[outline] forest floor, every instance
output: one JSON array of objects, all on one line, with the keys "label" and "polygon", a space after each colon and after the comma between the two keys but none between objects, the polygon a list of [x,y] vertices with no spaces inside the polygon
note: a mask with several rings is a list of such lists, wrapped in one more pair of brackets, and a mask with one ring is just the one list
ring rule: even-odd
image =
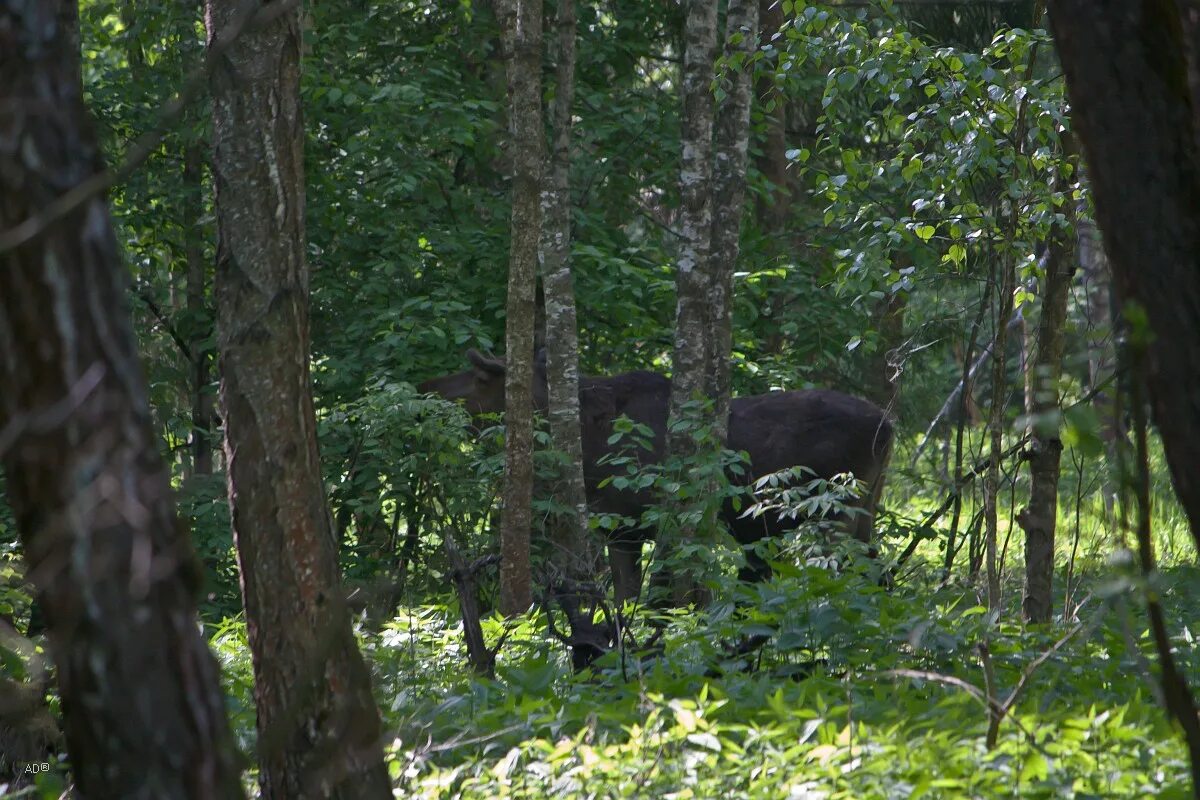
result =
[{"label": "forest floor", "polygon": [[[980,577],[942,580],[937,545],[926,542],[890,592],[867,570],[833,570],[821,559],[779,569],[773,580],[755,586],[721,585],[707,613],[637,614],[631,623],[629,646],[603,657],[590,671],[573,675],[564,648],[547,634],[544,611],[507,625],[496,616],[484,622],[489,642],[505,637],[494,680],[470,676],[455,602],[406,606],[381,631],[362,634],[384,715],[393,780],[406,798],[515,797],[821,798],[1190,797],[1189,771],[1183,742],[1156,701],[1156,657],[1148,636],[1139,577],[1107,527],[1095,491],[1077,508],[1060,508],[1065,535],[1059,564],[1066,564],[1075,551],[1070,599],[1059,570],[1056,621],[1045,626],[1020,625],[1021,566],[1009,552],[1000,613],[988,613]],[[1200,686],[1200,658],[1191,629],[1200,609],[1187,532],[1173,508],[1163,507],[1155,517],[1165,566],[1156,586],[1171,622],[1177,657],[1192,686]],[[244,627],[231,621],[215,635],[243,745],[252,748],[254,714]],[[989,747],[987,695],[1008,709]],[[749,634],[765,638],[763,647],[741,656],[737,646]],[[660,627],[665,632],[651,649],[638,650]]]}]

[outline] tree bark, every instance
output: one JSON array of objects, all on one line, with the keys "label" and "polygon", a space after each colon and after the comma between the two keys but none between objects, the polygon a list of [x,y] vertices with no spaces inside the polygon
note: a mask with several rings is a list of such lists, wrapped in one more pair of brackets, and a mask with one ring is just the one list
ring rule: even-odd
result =
[{"label": "tree bark", "polygon": [[1025,533],[1025,586],[1023,612],[1027,621],[1038,623],[1050,621],[1053,609],[1052,591],[1060,463],[1063,446],[1059,436],[1060,426],[1058,389],[1064,345],[1064,332],[1068,297],[1075,269],[1074,230],[1055,230],[1049,243],[1042,292],[1041,312],[1036,335],[1036,353],[1030,367],[1032,388],[1027,404],[1032,434],[1029,459],[1031,483],[1029,503],[1016,517]]},{"label": "tree bark", "polygon": [[[780,233],[785,229],[790,213],[792,194],[788,177],[787,140],[787,102],[784,94],[775,83],[773,70],[763,70],[758,80],[755,91],[766,121],[766,130],[756,162],[757,169],[766,177],[772,188],[770,196],[757,201],[757,216],[763,229],[771,233]],[[783,30],[785,20],[781,0],[759,0],[759,11],[761,38],[764,47],[770,44],[769,57],[777,59],[785,41]]]},{"label": "tree bark", "polygon": [[186,194],[184,208],[185,261],[187,270],[186,299],[189,353],[191,359],[191,436],[192,474],[199,476],[211,475],[213,469],[213,438],[214,398],[210,390],[210,352],[204,344],[210,338],[211,313],[207,299],[209,271],[204,251],[201,219],[204,211],[203,148],[200,142],[192,141],[185,146],[183,173]]},{"label": "tree bark", "polygon": [[[1092,397],[1090,405],[1098,419],[1105,458],[1110,468],[1103,471],[1101,489],[1107,524],[1111,527],[1115,522],[1116,488],[1113,469],[1118,462],[1118,448],[1126,437],[1126,428],[1122,415],[1117,413],[1116,393],[1118,389],[1114,380],[1117,358],[1114,331],[1114,299],[1110,290],[1111,278],[1100,232],[1092,220],[1077,219],[1077,261],[1086,289],[1084,293],[1088,325],[1087,334],[1088,376],[1086,394]],[[1086,182],[1086,171],[1080,166],[1080,179]]]},{"label": "tree bark", "polygon": [[506,444],[503,511],[501,523],[500,609],[506,616],[525,612],[532,604],[530,564],[530,529],[532,521],[532,395],[535,291],[540,225],[540,194],[545,147],[541,103],[542,6],[540,0],[496,0],[506,53],[511,157],[513,173],[510,252],[506,317],[506,358],[505,403]]},{"label": "tree bark", "polygon": [[[696,396],[703,396],[710,356],[713,347],[711,320],[708,313],[712,225],[712,177],[713,97],[710,86],[713,76],[717,18],[716,0],[686,0],[685,47],[682,75],[683,110],[682,114],[680,186],[682,205],[679,217],[681,243],[676,274],[677,298],[670,419],[676,422],[684,417],[686,404]],[[692,449],[690,431],[677,429],[673,423],[668,433],[669,450],[674,454],[685,454]]]},{"label": "tree bark", "polygon": [[[881,407],[892,411],[897,399],[903,367],[902,356],[897,354],[904,344],[904,326],[908,295],[908,290],[898,287],[893,291],[889,290],[885,298],[881,299],[875,307],[873,327],[877,331],[879,339],[869,367],[868,380],[868,398]],[[898,284],[902,279],[901,270],[913,266],[913,261],[909,253],[897,252],[892,255],[889,284]]]},{"label": "tree bark", "polygon": [[1161,694],[1167,713],[1179,723],[1188,749],[1194,797],[1200,798],[1200,719],[1194,697],[1185,675],[1176,664],[1162,603],[1158,592],[1153,589],[1156,569],[1151,529],[1150,469],[1149,465],[1145,391],[1146,341],[1144,337],[1128,336],[1124,341],[1122,356],[1128,372],[1129,399],[1133,421],[1135,464],[1128,471],[1129,488],[1133,489],[1136,518],[1135,530],[1151,635],[1159,659]]},{"label": "tree bark", "polygon": [[[354,637],[338,570],[337,547],[321,478],[309,369],[309,275],[305,257],[303,143],[299,98],[300,14],[296,7],[249,28],[217,59],[211,77],[215,145],[213,169],[219,234],[216,277],[221,384],[230,503],[254,670],[261,788],[263,798],[392,797],[382,757],[379,717],[370,690],[369,675]],[[238,25],[247,8],[240,0],[207,0],[206,19],[210,51]]]},{"label": "tree bark", "polygon": [[[711,88],[716,44],[717,0],[686,0],[685,43],[681,87],[682,98],[680,188],[682,205],[679,216],[680,247],[676,273],[677,300],[667,443],[670,455],[683,459],[695,453],[694,425],[698,421],[690,403],[704,396],[712,384],[708,376],[715,347],[713,321],[709,306],[713,282],[712,262],[713,202],[712,198],[714,106]],[[693,574],[678,574],[673,577],[675,603],[704,602]],[[677,535],[682,542],[694,537],[694,531],[680,530]]]},{"label": "tree bark", "polygon": [[574,0],[558,0],[556,86],[552,111],[553,145],[542,198],[543,223],[541,249],[541,268],[546,310],[546,369],[551,439],[556,450],[563,454],[563,465],[556,484],[557,501],[571,512],[551,520],[551,561],[557,578],[577,584],[591,579],[595,561],[590,540],[584,479],[580,420],[577,319],[570,254],[571,232],[570,155],[577,23]]},{"label": "tree bark", "polygon": [[712,344],[708,356],[706,395],[712,398],[714,427],[720,440],[726,439],[731,397],[730,366],[732,355],[732,280],[740,249],[740,235],[746,186],[753,63],[758,41],[758,0],[730,0],[727,11],[724,57],[731,76],[717,114],[713,190],[714,204],[711,237],[711,256],[708,297]]},{"label": "tree bark", "polygon": [[1195,542],[1200,548],[1200,341],[1196,333],[1200,328],[1200,155],[1197,143],[1198,123],[1188,82],[1187,53],[1196,49],[1186,36],[1179,7],[1175,2],[1131,3],[1108,0],[1049,0],[1051,22],[1072,105],[1072,120],[1084,147],[1099,220],[1109,257],[1117,303],[1126,316],[1144,317],[1152,337],[1147,350],[1147,379],[1153,419],[1160,430],[1175,489],[1187,514]]},{"label": "tree bark", "polygon": [[1014,266],[1003,257],[1001,263],[992,267],[1001,271],[998,280],[998,294],[999,310],[995,327],[996,331],[993,358],[991,407],[988,424],[991,458],[984,484],[984,511],[987,585],[988,589],[988,609],[993,610],[1000,608],[1001,596],[999,566],[997,562],[998,516],[1001,457],[1005,424],[1006,400],[1008,396],[1007,373],[1007,337],[1009,324],[1013,311]]},{"label": "tree bark", "polygon": [[[31,577],[48,622],[50,647],[56,663],[68,747],[77,792],[84,797],[159,798],[226,798],[242,796],[237,754],[226,720],[217,667],[198,628],[194,595],[200,578],[187,533],[175,517],[167,472],[160,456],[126,301],[128,283],[103,195],[94,195],[50,226],[43,235],[0,255],[0,451]],[[102,169],[96,139],[82,102],[77,38],[71,27],[75,3],[0,2],[0,230],[12,229]]]}]

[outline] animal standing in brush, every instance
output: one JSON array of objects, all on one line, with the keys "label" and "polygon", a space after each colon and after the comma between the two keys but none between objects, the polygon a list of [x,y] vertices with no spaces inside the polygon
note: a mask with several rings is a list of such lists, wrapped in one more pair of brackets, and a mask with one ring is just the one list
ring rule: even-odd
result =
[{"label": "animal standing in brush", "polygon": [[[833,390],[797,390],[734,398],[731,403],[727,448],[748,453],[749,461],[746,473],[731,479],[747,484],[764,475],[798,466],[808,467],[818,478],[828,479],[840,473],[851,473],[867,487],[856,505],[862,509],[844,522],[849,532],[860,541],[869,543],[894,433],[886,412],[868,401]],[[614,514],[638,520],[655,499],[650,489],[619,489],[604,480],[626,469],[601,460],[620,451],[621,444],[609,444],[614,421],[624,415],[652,430],[651,448],[635,454],[641,464],[659,463],[666,454],[666,433],[671,390],[669,378],[651,371],[635,371],[607,377],[593,376],[580,379],[580,415],[584,473],[589,509],[594,513]],[[504,412],[505,363],[470,349],[467,354],[471,369],[426,381],[417,388],[423,393],[435,393],[448,400],[461,401],[472,416]],[[637,597],[641,584],[639,557],[644,544],[654,536],[653,527],[633,526],[612,531],[607,546],[617,602]],[[782,532],[787,525],[771,512],[757,517],[742,516],[727,502],[722,517],[737,540],[745,545]],[[548,400],[544,367],[535,368],[533,393],[535,406],[545,412]],[[744,577],[764,577],[768,572],[764,563],[751,553]]]}]

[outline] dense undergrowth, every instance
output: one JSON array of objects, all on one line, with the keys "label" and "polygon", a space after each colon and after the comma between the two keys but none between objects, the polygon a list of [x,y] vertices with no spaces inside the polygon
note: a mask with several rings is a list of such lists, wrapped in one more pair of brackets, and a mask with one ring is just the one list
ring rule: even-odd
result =
[{"label": "dense undergrowth", "polygon": [[[653,651],[612,653],[588,672],[573,676],[561,647],[546,636],[544,619],[535,615],[509,631],[493,681],[468,674],[454,604],[407,607],[380,633],[365,635],[388,732],[392,774],[403,797],[768,797],[823,798],[915,797],[1183,797],[1189,793],[1186,753],[1154,700],[1152,654],[1132,580],[1119,573],[1086,576],[1087,597],[1074,622],[1028,629],[989,618],[974,589],[957,583],[938,588],[924,571],[889,593],[859,572],[836,575],[821,567],[802,567],[739,594],[738,604],[719,600],[706,614],[674,614]],[[228,626],[216,636],[241,736],[248,747],[253,724],[248,657],[240,625]],[[1008,718],[1000,723],[997,747],[985,749],[988,720],[979,694],[986,689],[979,645],[986,644],[995,674],[994,694],[1003,702],[1036,660],[1041,660]],[[1196,609],[1185,588],[1199,577],[1191,566],[1167,570],[1159,588],[1174,618],[1194,618]],[[1187,627],[1174,638],[1187,673],[1195,681],[1200,660]],[[734,647],[748,633],[770,637],[760,651],[738,656]],[[1019,594],[1014,584],[1003,619],[1016,619]],[[631,638],[645,641],[651,625],[639,618]],[[489,621],[490,638],[501,636],[502,621]]]},{"label": "dense undergrowth", "polygon": [[[778,551],[774,578],[762,584],[738,585],[728,556],[709,574],[715,599],[704,611],[668,612],[631,607],[623,645],[582,674],[573,674],[565,648],[548,633],[545,608],[512,623],[493,615],[483,621],[489,643],[500,642],[495,678],[479,678],[469,670],[457,603],[436,560],[418,567],[392,620],[359,628],[383,716],[389,763],[398,796],[428,798],[558,797],[799,798],[1185,797],[1190,791],[1185,748],[1156,699],[1157,660],[1147,632],[1142,581],[1121,532],[1120,505],[1105,504],[1111,477],[1096,461],[1066,461],[1061,487],[1054,623],[1046,626],[1021,626],[1021,533],[1001,514],[1003,604],[998,613],[987,612],[981,573],[971,576],[967,541],[947,579],[944,569],[945,516],[885,590],[878,579],[945,494],[930,490],[920,472],[908,473],[903,447],[894,464],[882,527],[891,530],[875,563],[822,547]],[[1163,567],[1152,588],[1163,600],[1181,667],[1192,686],[1200,685],[1200,656],[1190,627],[1200,611],[1193,587],[1199,579],[1185,522],[1173,498],[1160,452],[1153,459],[1156,544]],[[239,616],[208,616],[213,643],[223,668],[231,718],[243,752],[254,750],[253,678],[244,624]],[[1007,705],[1015,688],[1021,687],[989,749],[986,695]],[[966,542],[980,502],[973,487],[964,492],[959,534]],[[44,797],[54,796],[67,779],[66,764],[38,781]],[[255,793],[254,773],[246,773],[247,790]],[[475,533],[475,546],[487,545],[484,532]]]},{"label": "dense undergrowth", "polygon": [[[1060,508],[1060,564],[1073,564],[1070,593],[1060,568],[1055,624],[1020,626],[1021,568],[1015,542],[1006,552],[1003,609],[989,614],[980,581],[967,575],[965,554],[947,581],[937,540],[924,542],[890,591],[879,587],[879,564],[852,562],[840,570],[824,550],[777,566],[771,582],[748,586],[718,575],[712,606],[700,613],[634,611],[623,646],[582,674],[573,674],[565,649],[548,634],[544,609],[518,622],[484,620],[489,642],[503,639],[494,680],[469,673],[456,602],[449,593],[435,602],[414,595],[380,631],[362,633],[387,731],[391,771],[400,795],[427,798],[473,797],[866,798],[917,797],[1184,797],[1190,790],[1184,745],[1156,702],[1156,658],[1145,628],[1141,579],[1104,503],[1101,474],[1066,471]],[[1166,563],[1153,588],[1163,598],[1183,669],[1194,687],[1200,680],[1200,656],[1187,621],[1198,618],[1187,532],[1162,477],[1155,536]],[[215,635],[242,745],[252,748],[253,712],[249,659],[241,624],[228,621]],[[893,505],[918,518],[924,511],[920,492],[899,473],[891,493]],[[1023,686],[988,750],[987,693],[1004,705],[1016,686]],[[899,540],[886,545],[883,562],[903,548]],[[966,494],[963,518],[974,515],[974,499]],[[760,648],[746,648],[747,636],[766,641]]]}]

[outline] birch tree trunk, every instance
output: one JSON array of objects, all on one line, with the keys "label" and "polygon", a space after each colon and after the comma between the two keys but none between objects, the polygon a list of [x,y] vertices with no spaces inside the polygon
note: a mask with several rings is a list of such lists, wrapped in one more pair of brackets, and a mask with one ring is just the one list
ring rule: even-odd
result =
[{"label": "birch tree trunk", "polygon": [[[83,798],[229,798],[242,796],[236,750],[227,723],[217,667],[198,628],[195,599],[200,577],[187,532],[175,516],[167,472],[160,456],[127,304],[128,284],[104,197],[96,193],[33,239],[0,253],[0,453],[31,579],[47,619],[76,791]],[[96,138],[82,102],[75,2],[4,2],[0,10],[0,232],[12,229],[95,175],[102,167]]]},{"label": "birch tree trunk", "polygon": [[542,0],[496,0],[505,46],[509,103],[510,150],[513,172],[511,229],[506,324],[506,355],[505,404],[506,442],[503,513],[501,523],[501,562],[500,609],[506,616],[525,612],[531,606],[530,538],[533,471],[532,454],[532,393],[536,273],[540,230],[540,191],[545,147],[541,105]]},{"label": "birch tree trunk", "polygon": [[546,371],[551,439],[556,450],[565,456],[555,489],[559,503],[570,510],[568,515],[553,518],[551,525],[552,564],[558,576],[577,583],[591,578],[594,561],[588,528],[580,423],[577,320],[570,255],[571,229],[570,155],[577,23],[574,0],[558,0],[556,87],[552,109],[553,144],[542,199],[543,224],[541,250],[541,267],[546,309]]},{"label": "birch tree trunk", "polygon": [[[682,75],[681,159],[680,186],[682,205],[679,217],[681,242],[676,275],[677,299],[670,418],[674,422],[684,418],[686,404],[696,396],[703,396],[713,343],[711,319],[708,310],[711,267],[712,207],[712,168],[714,108],[711,86],[714,70],[717,18],[717,0],[686,0],[685,45]],[[678,431],[673,423],[667,435],[670,453],[683,454],[691,451],[692,443],[689,431]]]},{"label": "birch tree trunk", "polygon": [[[679,216],[680,247],[676,275],[677,301],[667,444],[671,456],[685,459],[695,453],[694,427],[698,420],[691,404],[697,398],[704,398],[710,385],[709,368],[715,347],[713,321],[709,306],[712,298],[712,198],[714,106],[711,88],[716,45],[717,0],[686,0],[685,43],[681,87],[682,98],[680,188],[682,205]],[[674,600],[679,604],[705,601],[693,574],[677,574],[672,577]],[[694,531],[680,529],[678,545],[694,538]]]},{"label": "birch tree trunk", "polygon": [[724,60],[731,77],[717,114],[715,156],[712,193],[714,200],[711,240],[712,247],[708,293],[708,305],[712,330],[706,378],[706,395],[713,399],[714,425],[720,441],[726,440],[731,398],[730,365],[732,354],[732,280],[739,253],[741,225],[744,205],[748,151],[753,63],[758,41],[758,0],[729,0],[727,15]]},{"label": "birch tree trunk", "polygon": [[[230,505],[255,676],[260,783],[263,798],[391,798],[391,788],[382,757],[379,716],[371,694],[369,675],[354,637],[338,569],[337,548],[320,472],[309,368],[309,274],[305,256],[303,138],[299,101],[300,13],[297,7],[275,12],[270,21],[252,22],[216,61],[212,74],[215,191],[219,237],[215,287]],[[239,27],[248,7],[240,0],[207,0],[206,19],[210,51]]]},{"label": "birch tree trunk", "polygon": [[[1077,219],[1077,262],[1085,288],[1084,296],[1086,305],[1088,371],[1087,394],[1092,397],[1090,404],[1100,423],[1100,437],[1104,447],[1104,455],[1110,468],[1102,472],[1102,491],[1106,525],[1112,530],[1115,525],[1116,485],[1114,469],[1118,461],[1118,447],[1126,436],[1124,420],[1117,412],[1115,375],[1117,358],[1114,330],[1114,299],[1110,290],[1111,278],[1100,232],[1092,220]],[[1086,171],[1080,166],[1081,180],[1086,180]]]}]

